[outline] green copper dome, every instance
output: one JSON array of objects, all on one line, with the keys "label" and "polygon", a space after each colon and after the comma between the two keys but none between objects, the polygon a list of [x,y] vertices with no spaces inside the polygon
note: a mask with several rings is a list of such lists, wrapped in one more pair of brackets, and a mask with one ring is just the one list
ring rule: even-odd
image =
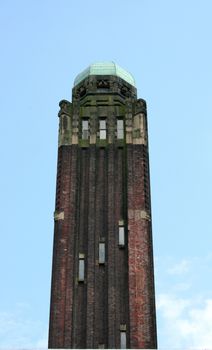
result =
[{"label": "green copper dome", "polygon": [[91,75],[110,75],[119,77],[126,81],[128,83],[135,87],[135,81],[132,75],[124,69],[120,67],[120,66],[113,62],[97,62],[92,64],[87,68],[79,74],[78,74],[76,78],[75,77],[74,86],[75,86],[80,83],[80,82],[86,78]]}]

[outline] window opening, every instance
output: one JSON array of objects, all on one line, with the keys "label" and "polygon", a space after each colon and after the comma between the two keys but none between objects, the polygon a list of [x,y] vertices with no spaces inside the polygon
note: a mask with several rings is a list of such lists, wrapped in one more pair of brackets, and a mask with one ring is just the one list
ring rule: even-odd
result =
[{"label": "window opening", "polygon": [[127,347],[126,332],[126,325],[120,325],[120,348],[122,349],[126,349]]},{"label": "window opening", "polygon": [[104,264],[105,262],[105,243],[99,243],[99,264]]},{"label": "window opening", "polygon": [[126,349],[126,331],[121,331],[120,334],[120,348],[122,349]]},{"label": "window opening", "polygon": [[79,282],[83,282],[84,281],[85,273],[85,263],[84,254],[79,254],[79,273],[78,280]]},{"label": "window opening", "polygon": [[83,119],[82,122],[82,139],[84,140],[88,140],[89,136],[89,120],[87,119]]},{"label": "window opening", "polygon": [[106,119],[101,119],[100,118],[99,123],[100,139],[105,140],[106,138]]},{"label": "window opening", "polygon": [[124,246],[125,244],[125,233],[124,226],[119,226],[119,244],[120,246]]},{"label": "window opening", "polygon": [[123,139],[124,137],[124,123],[123,119],[117,119],[117,139]]}]

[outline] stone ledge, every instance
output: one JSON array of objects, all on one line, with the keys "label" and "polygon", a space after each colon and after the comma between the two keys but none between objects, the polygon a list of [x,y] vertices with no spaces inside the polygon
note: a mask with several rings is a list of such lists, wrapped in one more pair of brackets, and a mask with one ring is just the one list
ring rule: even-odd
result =
[{"label": "stone ledge", "polygon": [[151,221],[151,218],[149,213],[145,210],[139,210],[129,209],[128,211],[128,215],[129,219],[133,219],[134,218],[136,220],[142,219],[146,220]]},{"label": "stone ledge", "polygon": [[54,214],[54,220],[56,221],[60,220],[64,220],[64,211],[55,211]]}]

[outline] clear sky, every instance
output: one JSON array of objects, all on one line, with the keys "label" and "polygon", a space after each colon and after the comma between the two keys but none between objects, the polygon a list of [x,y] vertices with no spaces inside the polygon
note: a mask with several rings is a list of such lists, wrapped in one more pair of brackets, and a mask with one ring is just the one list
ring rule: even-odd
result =
[{"label": "clear sky", "polygon": [[68,0],[0,0],[0,36],[1,54],[0,59],[1,141],[1,224],[0,269],[1,282],[0,297],[0,348],[46,348],[48,324],[53,233],[53,217],[55,193],[58,125],[58,104],[61,99],[70,100],[74,77],[91,63],[100,60],[113,60],[132,73],[136,80],[138,91],[138,96],[147,100],[148,110],[154,245],[158,338],[159,348],[173,349],[212,348],[212,226],[211,222],[212,174],[211,154],[212,150],[212,69],[212,0],[207,0]]}]

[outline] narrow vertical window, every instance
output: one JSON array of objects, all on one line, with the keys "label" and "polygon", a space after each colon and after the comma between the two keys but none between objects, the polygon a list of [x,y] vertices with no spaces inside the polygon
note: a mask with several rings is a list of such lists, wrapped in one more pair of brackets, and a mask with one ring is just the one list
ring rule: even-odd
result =
[{"label": "narrow vertical window", "polygon": [[117,119],[117,139],[124,139],[124,123],[123,119]]},{"label": "narrow vertical window", "polygon": [[104,264],[105,262],[105,243],[99,243],[99,264]]},{"label": "narrow vertical window", "polygon": [[99,120],[99,125],[100,139],[105,140],[106,138],[106,119],[103,119],[103,118]]},{"label": "narrow vertical window", "polygon": [[126,349],[127,347],[126,332],[126,325],[121,325],[120,328],[120,348],[122,349]]},{"label": "narrow vertical window", "polygon": [[88,140],[89,136],[89,123],[88,119],[82,119],[82,139],[84,140]]},{"label": "narrow vertical window", "polygon": [[120,246],[124,246],[125,244],[125,233],[124,226],[119,226],[119,244]]},{"label": "narrow vertical window", "polygon": [[120,348],[122,349],[126,349],[126,331],[121,331],[120,334]]},{"label": "narrow vertical window", "polygon": [[85,263],[84,254],[79,254],[79,271],[78,280],[79,282],[83,282],[84,281],[85,273]]}]

